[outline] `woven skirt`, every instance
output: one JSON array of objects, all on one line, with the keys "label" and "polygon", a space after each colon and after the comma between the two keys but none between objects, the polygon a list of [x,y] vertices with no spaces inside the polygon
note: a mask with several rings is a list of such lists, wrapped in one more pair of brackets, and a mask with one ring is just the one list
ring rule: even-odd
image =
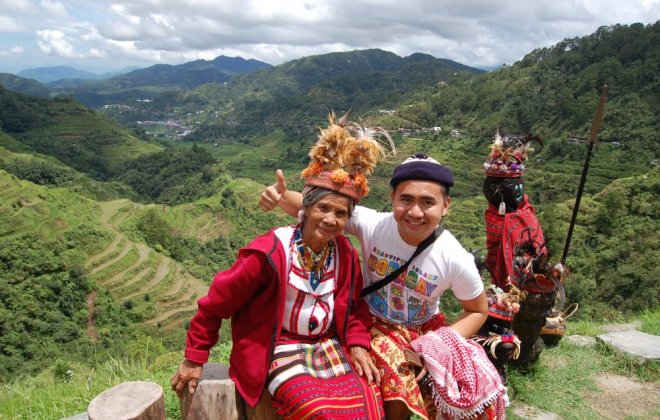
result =
[{"label": "woven skirt", "polygon": [[287,419],[363,419],[368,420],[385,418],[379,388],[375,385],[369,385],[364,378],[356,374],[338,340],[332,336],[316,343],[309,343],[301,341],[283,341],[276,346],[273,361],[269,369],[267,387],[272,397],[273,405],[278,414]]},{"label": "woven skirt", "polygon": [[[375,365],[381,371],[381,389],[383,401],[400,401],[406,404],[410,411],[425,420],[432,419],[451,420],[450,416],[439,413],[435,404],[432,389],[428,381],[421,387],[415,379],[419,372],[408,366],[404,350],[414,351],[409,343],[427,332],[447,325],[444,315],[439,313],[421,325],[415,326],[407,326],[387,322],[375,317],[371,330],[372,338],[372,352]],[[481,414],[468,420],[483,420],[496,418],[496,413],[493,407],[489,407]]]},{"label": "woven skirt", "polygon": [[411,412],[425,419],[436,418],[436,410],[430,388],[419,386],[415,379],[418,372],[406,365],[407,360],[404,353],[405,348],[413,352],[410,342],[426,332],[447,325],[443,314],[437,314],[422,325],[416,326],[407,326],[387,322],[375,317],[371,330],[372,338],[372,352],[375,365],[381,371],[381,390],[384,401],[399,401],[404,402]]}]

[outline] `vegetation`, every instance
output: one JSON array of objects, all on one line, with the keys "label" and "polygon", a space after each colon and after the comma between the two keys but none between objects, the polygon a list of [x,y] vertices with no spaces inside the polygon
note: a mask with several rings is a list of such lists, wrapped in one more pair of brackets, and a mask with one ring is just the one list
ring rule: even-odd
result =
[{"label": "vegetation", "polygon": [[[340,112],[352,106],[357,118],[392,130],[399,154],[378,166],[370,181],[372,191],[362,204],[389,211],[388,179],[395,164],[414,151],[424,151],[453,169],[456,178],[449,215],[442,221],[467,248],[484,254],[482,168],[493,133],[538,133],[544,140],[529,160],[525,187],[538,213],[554,261],[562,252],[586,147],[567,138],[587,137],[602,84],[610,85],[600,144],[595,148],[568,260],[573,275],[566,281],[567,299],[581,305],[570,326],[591,337],[600,333],[599,323],[642,317],[645,331],[659,335],[658,239],[660,175],[657,165],[659,32],[657,24],[603,27],[591,36],[566,40],[556,46],[533,51],[520,62],[483,74],[460,65],[418,54],[403,59],[379,49],[310,57],[235,77],[227,84],[205,84],[185,93],[174,87],[150,86],[153,102],[132,102],[105,112],[134,127],[130,130],[67,97],[48,99],[26,96],[0,88],[0,337],[0,414],[39,418],[61,417],[83,411],[89,399],[107,387],[132,378],[150,379],[164,385],[179,360],[185,326],[214,273],[230,266],[239,248],[270,227],[294,222],[280,212],[262,213],[255,204],[264,185],[274,182],[274,169],[283,168],[290,188],[301,189],[300,171],[307,162],[306,154],[330,108]],[[530,376],[511,375],[514,404],[532,404],[571,419],[598,416],[582,389],[596,390],[590,372],[617,372],[645,381],[657,380],[657,365],[638,368],[600,348],[584,349],[565,344],[543,353],[541,367]],[[179,118],[197,130],[185,140],[155,142],[145,128],[135,126],[135,120]],[[459,310],[450,296],[441,303],[450,317]],[[168,417],[178,417],[175,398],[167,393]],[[225,326],[218,352],[226,356],[230,343]],[[135,91],[118,89],[109,94],[134,98]],[[545,395],[566,395],[562,403]],[[101,94],[88,87],[87,95]]]},{"label": "vegetation", "polygon": [[[146,153],[155,153],[163,148],[157,145],[138,140],[125,129],[99,115],[70,98],[45,99],[20,95],[8,91],[0,86],[0,129],[16,141],[3,145],[12,151],[30,151],[53,156],[62,162],[97,179],[106,180],[116,173],[122,162]],[[13,148],[17,141],[21,145],[19,150]]]}]

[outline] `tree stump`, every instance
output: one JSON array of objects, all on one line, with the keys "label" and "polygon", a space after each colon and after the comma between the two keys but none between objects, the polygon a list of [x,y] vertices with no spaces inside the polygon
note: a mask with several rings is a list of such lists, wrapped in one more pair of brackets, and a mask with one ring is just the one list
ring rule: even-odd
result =
[{"label": "tree stump", "polygon": [[180,401],[182,420],[276,420],[280,419],[273,409],[269,394],[265,391],[261,401],[255,408],[249,407],[237,391],[233,382],[229,378],[227,366],[211,363],[205,365],[194,395],[184,391]]},{"label": "tree stump", "polygon": [[165,420],[165,410],[163,388],[159,385],[152,382],[133,381],[120,384],[103,392],[97,396],[89,403],[87,412],[89,420]]},{"label": "tree stump", "polygon": [[262,395],[262,397],[256,407],[250,407],[247,403],[243,402],[245,409],[245,416],[246,420],[282,420],[283,418],[276,413],[272,406],[272,402],[267,388]]}]

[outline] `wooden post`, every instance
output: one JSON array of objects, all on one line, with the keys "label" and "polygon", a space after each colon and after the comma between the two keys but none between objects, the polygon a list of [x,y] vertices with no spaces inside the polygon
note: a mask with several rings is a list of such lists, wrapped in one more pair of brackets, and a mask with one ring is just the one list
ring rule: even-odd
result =
[{"label": "wooden post", "polygon": [[95,397],[88,406],[87,415],[90,420],[115,420],[119,419],[128,420],[165,420],[165,411],[163,390],[161,386],[152,382],[133,381],[135,382],[125,382],[107,390]]},{"label": "wooden post", "polygon": [[273,410],[271,401],[267,391],[265,391],[261,401],[255,408],[249,407],[237,391],[228,374],[228,366],[211,363],[204,365],[202,376],[194,394],[184,392],[180,401],[182,420],[281,420]]},{"label": "wooden post", "polygon": [[204,365],[202,376],[197,386],[194,395],[184,390],[180,402],[182,420],[241,420],[244,416],[243,400],[236,398],[236,392],[234,383],[229,378],[227,366],[213,363],[209,363]]},{"label": "wooden post", "polygon": [[255,408],[251,407],[246,403],[244,401],[245,413],[245,420],[282,420],[283,418],[276,413],[272,406],[272,402],[268,390],[264,390],[264,392],[260,401]]}]

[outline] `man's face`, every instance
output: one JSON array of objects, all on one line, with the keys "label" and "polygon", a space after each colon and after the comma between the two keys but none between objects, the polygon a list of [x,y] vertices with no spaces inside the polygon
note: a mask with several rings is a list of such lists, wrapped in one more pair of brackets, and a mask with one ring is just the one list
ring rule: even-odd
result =
[{"label": "man's face", "polygon": [[446,215],[450,202],[449,196],[445,199],[443,193],[444,187],[437,183],[429,181],[411,180],[401,182],[391,194],[393,205],[393,214],[398,226],[398,231],[403,240],[410,245],[416,246],[432,233],[441,221],[442,216]]}]

